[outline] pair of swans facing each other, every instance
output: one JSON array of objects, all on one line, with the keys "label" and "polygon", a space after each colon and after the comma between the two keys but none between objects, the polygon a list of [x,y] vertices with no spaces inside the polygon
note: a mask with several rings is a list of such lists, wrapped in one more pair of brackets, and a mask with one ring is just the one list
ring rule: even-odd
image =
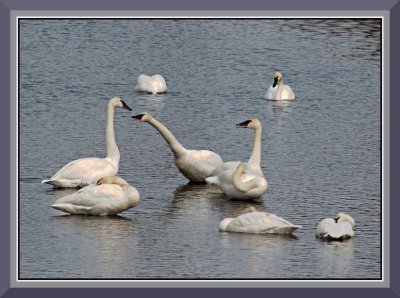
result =
[{"label": "pair of swans facing each other", "polygon": [[166,82],[163,76],[162,76],[158,74],[151,76],[146,75],[142,74],[143,75],[139,75],[136,82],[135,91],[141,92],[150,93],[154,95],[160,93],[164,93],[168,90]]},{"label": "pair of swans facing each other", "polygon": [[115,215],[121,212],[129,209],[137,205],[140,199],[140,195],[136,188],[129,185],[123,178],[116,176],[100,178],[95,185],[89,185],[80,189],[76,192],[56,200],[54,204],[49,207],[68,213],[76,215],[96,215],[100,216]]},{"label": "pair of swans facing each other", "polygon": [[286,85],[283,84],[283,77],[281,73],[276,71],[273,75],[274,79],[274,81],[272,85],[268,88],[265,94],[265,98],[269,100],[291,100],[295,99],[295,95],[290,86]]}]

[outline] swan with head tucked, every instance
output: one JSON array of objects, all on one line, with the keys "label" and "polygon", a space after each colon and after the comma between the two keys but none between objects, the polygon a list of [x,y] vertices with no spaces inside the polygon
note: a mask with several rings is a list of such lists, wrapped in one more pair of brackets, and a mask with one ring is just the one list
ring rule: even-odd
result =
[{"label": "swan with head tucked", "polygon": [[346,214],[342,213],[338,213],[334,218],[326,218],[321,221],[318,226],[316,232],[316,236],[328,240],[342,240],[350,238],[354,236],[354,232],[353,230],[355,223],[354,219],[350,216]]},{"label": "swan with head tucked", "polygon": [[263,234],[291,234],[298,229],[302,227],[298,225],[294,225],[288,221],[274,214],[264,212],[256,211],[255,207],[250,207],[249,210],[250,212],[239,216],[235,218],[226,218],[221,221],[219,225],[219,229],[223,231],[232,232],[246,233]]},{"label": "swan with head tucked", "polygon": [[268,184],[261,169],[260,163],[261,161],[261,146],[262,126],[260,122],[256,117],[236,125],[239,126],[237,127],[254,129],[255,133],[253,149],[250,157],[247,163],[236,162],[236,161],[227,162],[215,169],[210,177],[206,178],[206,182],[215,185],[225,193],[230,199],[256,199],[263,195],[267,189]]},{"label": "swan with head tucked", "polygon": [[165,126],[148,113],[143,113],[131,117],[142,122],[147,122],[155,128],[162,136],[165,139],[174,155],[175,164],[179,171],[189,180],[195,182],[204,182],[205,178],[211,175],[215,168],[223,164],[222,158],[215,152],[207,150],[191,150],[184,148],[181,144]]},{"label": "swan with head tucked", "polygon": [[118,171],[120,156],[119,150],[115,142],[113,121],[115,108],[122,108],[131,111],[131,109],[118,97],[114,97],[108,102],[106,132],[106,142],[107,156],[104,158],[84,158],[72,161],[62,168],[48,180],[43,180],[42,183],[50,184],[56,187],[71,187],[73,188],[85,186],[89,184],[94,184],[99,178],[116,175]]},{"label": "swan with head tucked", "polygon": [[295,99],[295,95],[290,86],[286,85],[283,84],[283,77],[281,73],[280,72],[276,72],[273,74],[274,78],[274,83],[267,90],[265,96],[266,99],[271,100],[291,100]]},{"label": "swan with head tucked", "polygon": [[163,93],[167,92],[167,86],[164,77],[158,74],[151,76],[152,77],[145,75],[141,74],[137,79],[136,85],[135,87],[135,91],[141,92],[152,93],[153,95],[159,93]]},{"label": "swan with head tucked", "polygon": [[140,199],[140,195],[136,188],[130,185],[123,179],[117,176],[112,176],[110,177],[105,177],[98,180],[96,185],[89,185],[72,194],[68,195],[57,200],[55,202],[51,207],[67,213],[81,215],[98,215],[102,216],[111,215],[115,215],[121,212],[129,209],[137,205]]}]

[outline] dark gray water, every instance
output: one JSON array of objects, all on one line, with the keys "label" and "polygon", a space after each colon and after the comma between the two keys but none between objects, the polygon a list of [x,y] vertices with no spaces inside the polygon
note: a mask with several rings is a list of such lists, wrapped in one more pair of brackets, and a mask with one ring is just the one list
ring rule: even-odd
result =
[{"label": "dark gray water", "polygon": [[[257,19],[145,20],[123,19],[105,20],[63,19],[31,20],[20,20],[19,158],[19,278],[24,279],[104,279],[223,279],[227,278],[290,279],[381,279],[381,173],[380,22],[372,20]],[[66,163],[77,158],[105,155],[105,123],[107,101],[114,96],[121,96],[134,111],[115,110],[116,139],[121,153],[120,175],[140,191],[142,199],[139,205],[115,217],[69,216],[48,207],[54,200],[76,190],[55,190],[39,181],[51,176]],[[149,112],[168,127],[184,146],[190,149],[210,149],[220,154],[224,160],[248,160],[253,142],[252,130],[235,129],[235,124],[257,116],[263,124],[262,168],[269,183],[268,190],[259,202],[231,201],[207,185],[190,185],[174,166],[171,151],[157,131],[147,124],[134,125],[130,116],[145,111]],[[279,215],[303,227],[292,237],[239,234],[220,232],[217,227],[222,218],[240,215],[249,205]],[[334,215],[340,211],[352,215],[356,221],[355,238],[344,242],[322,243],[313,236],[320,219]],[[137,75],[156,73],[165,76],[169,90],[167,94],[153,96],[133,92]],[[296,100],[284,103],[267,101],[262,97],[273,80],[272,72],[282,71],[286,82],[295,92]]]}]

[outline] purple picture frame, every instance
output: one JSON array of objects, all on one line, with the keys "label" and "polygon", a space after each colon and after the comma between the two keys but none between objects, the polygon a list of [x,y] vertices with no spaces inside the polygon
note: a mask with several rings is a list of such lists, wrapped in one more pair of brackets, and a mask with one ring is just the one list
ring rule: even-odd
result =
[{"label": "purple picture frame", "polygon": [[[399,145],[395,135],[398,124],[396,113],[399,109],[395,94],[399,94],[397,84],[393,83],[390,87],[390,92],[385,96],[394,96],[390,103],[390,153],[390,165],[384,165],[390,168],[390,237],[390,275],[390,287],[386,288],[314,288],[307,284],[300,288],[285,288],[285,282],[282,287],[266,288],[171,288],[151,288],[151,282],[148,288],[40,288],[36,285],[31,288],[11,288],[10,265],[10,243],[11,239],[10,226],[10,200],[16,200],[12,197],[11,184],[11,168],[10,161],[12,144],[2,147],[2,152],[0,156],[2,168],[0,182],[4,191],[1,199],[0,234],[2,240],[0,258],[0,297],[24,297],[31,295],[38,297],[49,297],[57,295],[66,296],[87,296],[108,297],[113,294],[157,296],[164,295],[179,297],[213,295],[223,296],[227,295],[235,297],[251,294],[268,295],[275,295],[281,297],[337,297],[359,296],[366,297],[400,297],[400,285],[395,282],[399,276],[400,265],[397,253],[399,249],[399,242],[396,229],[399,225],[399,218],[395,211],[400,210],[396,194],[400,194],[396,181],[399,163],[396,153]],[[56,10],[61,11],[69,10],[74,11],[97,10],[101,11],[134,10],[163,10],[180,11],[199,10],[208,11],[223,10],[244,11],[255,10],[253,11],[267,10],[292,11],[296,10],[313,11],[385,11],[390,12],[390,76],[386,80],[395,82],[399,74],[399,48],[396,31],[400,26],[400,5],[399,0],[350,0],[322,1],[314,0],[300,1],[296,0],[276,1],[228,1],[224,3],[210,0],[194,1],[182,1],[178,0],[168,1],[157,0],[147,1],[99,0],[95,1],[83,0],[55,1],[47,0],[0,0],[0,34],[2,41],[0,45],[0,82],[3,106],[1,110],[0,124],[1,136],[5,139],[12,140],[11,129],[11,63],[10,42],[11,38],[10,23],[12,11],[22,10],[27,11],[35,10],[42,11]]]}]

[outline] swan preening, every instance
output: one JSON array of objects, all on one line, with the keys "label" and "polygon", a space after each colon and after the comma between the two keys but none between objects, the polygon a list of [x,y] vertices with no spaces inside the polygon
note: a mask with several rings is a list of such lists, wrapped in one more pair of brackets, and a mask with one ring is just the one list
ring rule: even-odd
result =
[{"label": "swan preening", "polygon": [[189,180],[195,182],[204,182],[205,178],[211,175],[215,168],[223,164],[222,158],[217,154],[208,150],[191,150],[184,148],[169,130],[160,122],[148,113],[143,113],[131,117],[142,122],[147,122],[153,126],[162,136],[165,139],[174,155],[175,164],[179,171]]},{"label": "swan preening", "polygon": [[346,214],[342,213],[338,213],[334,218],[326,218],[321,221],[317,227],[316,236],[328,240],[342,240],[350,238],[354,236],[354,232],[353,230],[355,223],[354,219],[350,216]]},{"label": "swan preening", "polygon": [[239,216],[235,218],[226,218],[221,221],[219,225],[219,229],[223,231],[232,232],[248,233],[263,234],[291,234],[298,229],[302,227],[298,225],[294,225],[288,221],[274,214],[264,212],[256,211],[255,207],[250,207],[249,210],[250,212]]},{"label": "swan preening", "polygon": [[151,76],[152,77],[145,75],[141,74],[137,79],[136,85],[135,87],[135,91],[150,93],[154,94],[167,92],[167,86],[164,77],[158,74]]},{"label": "swan preening", "polygon": [[120,155],[119,150],[115,142],[113,121],[115,108],[121,108],[132,111],[120,97],[114,97],[108,102],[106,132],[106,142],[107,156],[104,158],[86,158],[75,160],[69,163],[62,168],[48,180],[43,180],[42,183],[50,184],[56,187],[82,187],[91,184],[96,183],[98,179],[109,176],[113,176],[117,174],[119,166]]},{"label": "swan preening", "polygon": [[261,161],[261,143],[262,127],[260,122],[257,118],[253,118],[237,125],[238,127],[255,129],[255,133],[253,149],[250,158],[247,163],[235,162],[227,162],[216,168],[210,177],[206,178],[206,182],[215,185],[219,188],[231,199],[256,199],[263,195],[267,189],[268,184],[261,169],[260,163]]},{"label": "swan preening", "polygon": [[89,185],[72,194],[66,196],[55,201],[55,202],[51,207],[67,213],[82,215],[98,215],[102,216],[111,215],[115,215],[121,212],[129,209],[137,205],[140,199],[140,195],[136,188],[132,187],[122,178],[115,176],[105,177],[98,180],[96,185]]},{"label": "swan preening", "polygon": [[283,77],[281,73],[280,72],[276,72],[273,74],[274,78],[274,83],[267,90],[265,96],[266,99],[271,100],[291,100],[295,99],[295,95],[290,86],[286,85],[283,84]]}]

